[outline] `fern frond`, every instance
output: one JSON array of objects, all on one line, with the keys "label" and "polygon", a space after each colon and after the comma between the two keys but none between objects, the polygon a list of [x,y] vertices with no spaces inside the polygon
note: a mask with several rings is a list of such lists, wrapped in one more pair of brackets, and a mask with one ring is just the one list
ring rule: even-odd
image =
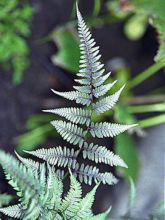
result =
[{"label": "fern frond", "polygon": [[93,203],[95,198],[94,197],[96,193],[97,187],[98,189],[98,183],[90,192],[86,194],[86,195],[81,201],[79,206],[79,210],[76,214],[77,219],[79,217],[80,219],[84,219],[88,218],[87,219],[91,216],[92,218],[93,214],[91,210]]},{"label": "fern frond", "polygon": [[92,95],[91,94],[81,93],[79,91],[78,96],[76,99],[76,103],[79,104],[85,105],[88,106],[92,103]]},{"label": "fern frond", "polygon": [[[103,220],[107,219],[109,212],[110,214],[111,208],[111,206],[106,212],[99,214],[96,215],[88,219],[89,220]],[[85,219],[84,218],[84,220],[85,220]]]},{"label": "fern frond", "polygon": [[[54,168],[49,165],[45,165],[44,163],[40,164],[36,172],[32,172],[30,165],[26,164],[28,168],[22,165],[13,157],[0,150],[0,163],[4,162],[3,163],[3,167],[5,171],[10,173],[10,183],[18,192],[18,187],[16,189],[16,184],[12,184],[15,182],[21,187],[21,192],[22,193],[18,194],[20,203],[16,205],[4,208],[0,208],[0,212],[13,218],[28,220],[31,219],[38,220],[36,219],[51,220],[55,219],[60,220],[66,219],[67,220],[71,219],[80,220],[93,218],[94,216],[91,209],[94,200],[94,196],[98,185],[82,199],[82,189],[80,184],[72,174],[70,171],[70,176],[71,182],[70,189],[66,196],[62,199],[63,193],[63,185],[61,180],[57,176],[55,172]],[[115,182],[112,178],[109,173],[100,174],[97,168],[82,165],[85,167],[80,167],[76,166],[77,170],[76,171],[80,178],[86,181],[85,179],[94,179],[96,183],[102,181],[105,182]],[[16,166],[18,165],[19,169],[14,168],[16,167],[11,168],[11,166]],[[24,161],[23,158],[18,155],[20,159]],[[25,175],[25,171],[26,169],[26,177]],[[19,176],[22,174],[22,177]]]},{"label": "fern frond", "polygon": [[112,137],[116,136],[121,133],[127,130],[136,126],[136,124],[128,125],[114,124],[106,122],[96,123],[95,124],[92,122],[90,130],[91,135],[94,137],[102,138],[105,137]]},{"label": "fern frond", "polygon": [[43,200],[43,204],[47,203],[48,200],[49,202],[48,209],[53,209],[58,210],[60,207],[62,199],[63,187],[63,185],[61,179],[57,176],[52,168],[48,165],[48,169],[47,184],[45,188],[46,188],[45,194]]},{"label": "fern frond", "polygon": [[75,100],[78,96],[78,92],[74,91],[64,92],[60,92],[53,89],[51,89],[54,94],[55,92],[55,94],[60,96],[69,100]]},{"label": "fern frond", "polygon": [[16,151],[15,153],[18,158],[26,167],[31,169],[33,173],[34,171],[35,173],[38,169],[39,171],[39,167],[41,165],[37,162],[33,160],[28,158],[24,158],[20,156]]},{"label": "fern frond", "polygon": [[87,158],[91,160],[96,162],[97,163],[104,163],[113,166],[119,166],[123,167],[128,168],[124,161],[117,155],[115,155],[112,151],[108,150],[105,146],[94,145],[92,142],[89,146],[85,141],[83,148],[83,158],[85,159]]},{"label": "fern frond", "polygon": [[48,110],[44,110],[44,112],[47,112],[59,115],[60,116],[64,117],[68,120],[76,124],[84,124],[89,125],[90,122],[91,112],[90,110],[87,110],[79,108],[75,108],[71,107],[72,108],[63,108]]},{"label": "fern frond", "polygon": [[74,86],[72,87],[78,91],[78,92],[90,94],[91,90],[91,87],[89,86]]},{"label": "fern frond", "polygon": [[19,205],[15,205],[7,207],[3,208],[0,208],[0,212],[3,213],[3,214],[13,218],[17,218],[17,219],[21,217],[23,212],[22,207]]},{"label": "fern frond", "polygon": [[[90,93],[92,97],[92,101],[93,99],[93,88],[99,86],[97,85],[101,85],[104,81],[103,79],[101,83],[100,84],[99,80],[103,75],[104,71],[104,65],[99,61],[101,57],[101,55],[99,55],[99,47],[94,46],[96,44],[94,39],[93,38],[82,17],[77,7],[78,28],[78,31],[80,39],[80,54],[81,52],[80,61],[80,69],[78,74],[77,75],[84,78],[80,79],[76,79],[75,81],[86,86],[76,88],[82,91],[82,87],[86,93]],[[97,95],[96,91],[95,94]]]},{"label": "fern frond", "polygon": [[70,189],[67,195],[62,202],[61,211],[62,212],[66,215],[68,219],[69,219],[74,216],[74,215],[79,209],[79,204],[81,200],[82,191],[80,183],[78,182],[74,176],[70,173],[70,178],[71,184]]},{"label": "fern frond", "polygon": [[94,180],[95,183],[102,182],[103,184],[107,184],[106,183],[110,185],[117,183],[117,179],[111,174],[113,173],[104,172],[106,173],[100,173],[99,169],[95,167],[87,165],[86,166],[83,164],[79,165],[78,162],[74,170],[73,171],[74,175],[78,178],[81,183],[83,182],[90,185],[92,184],[92,180]]},{"label": "fern frond", "polygon": [[55,172],[59,179],[63,180],[65,176],[65,174],[64,170],[59,169],[58,168]]},{"label": "fern frond", "polygon": [[96,87],[100,86],[108,79],[111,74],[111,72],[108,72],[107,74],[99,76],[100,77],[95,77],[98,75],[94,74],[93,77],[94,80],[93,81],[94,87]]},{"label": "fern frond", "polygon": [[106,94],[114,85],[117,81],[118,80],[114,81],[113,83],[105,84],[107,85],[102,85],[98,87],[96,87],[93,91],[94,96],[97,98]]},{"label": "fern frond", "polygon": [[35,151],[26,151],[27,153],[37,157],[44,160],[49,163],[49,164],[54,166],[56,165],[60,167],[64,167],[68,166],[74,168],[77,161],[76,159],[77,157],[78,151],[75,151],[72,147],[72,149],[65,147],[58,146],[58,147],[47,149],[39,149]]},{"label": "fern frond", "polygon": [[75,79],[74,81],[80,84],[81,85],[87,85],[87,89],[90,84],[90,80],[88,79],[82,78],[84,79]]},{"label": "fern frond", "polygon": [[86,133],[86,130],[84,133],[83,129],[74,124],[70,123],[70,122],[68,123],[64,121],[60,121],[56,120],[57,121],[52,121],[51,123],[56,129],[58,133],[62,136],[64,140],[66,140],[70,143],[76,145],[77,145],[78,143],[79,147],[83,147],[82,146],[84,142],[84,138]]},{"label": "fern frond", "polygon": [[96,112],[98,114],[103,113],[110,109],[115,105],[118,100],[121,93],[124,88],[124,85],[122,88],[117,91],[117,92],[112,95],[106,97],[100,100],[94,104],[93,103],[93,108],[94,112]]},{"label": "fern frond", "polygon": [[12,156],[3,152],[4,151],[0,151],[0,163],[4,170],[6,175],[7,180],[8,180],[10,185],[18,192],[18,196],[22,196],[22,194],[26,191],[29,195],[33,195],[37,192],[35,191],[39,191],[39,185],[38,180],[34,178],[34,175],[31,169],[27,169],[23,164],[21,164]]},{"label": "fern frond", "polygon": [[77,104],[80,104],[89,106],[91,103],[91,96],[90,94],[82,93],[77,91],[63,92],[59,92],[55,90],[52,89],[52,90],[55,94],[65,98],[69,100],[73,100],[71,101],[75,100]]}]

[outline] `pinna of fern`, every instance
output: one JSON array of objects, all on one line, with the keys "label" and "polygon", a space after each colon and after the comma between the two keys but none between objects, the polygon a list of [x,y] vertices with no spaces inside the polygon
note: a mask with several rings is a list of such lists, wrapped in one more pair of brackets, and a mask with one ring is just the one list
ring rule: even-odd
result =
[{"label": "pinna of fern", "polygon": [[[86,220],[84,219],[93,220],[105,220],[110,210],[110,209],[103,213],[102,214],[94,215],[91,209],[94,201],[94,198],[98,184],[82,199],[82,191],[80,183],[76,179],[70,171],[70,189],[63,199],[63,185],[61,180],[55,172],[54,168],[50,167],[49,164],[35,162],[31,161],[25,165],[10,155],[0,151],[0,163],[3,168],[10,185],[16,190],[19,198],[19,203],[11,206],[0,208],[0,212],[12,218],[27,220],[31,219],[38,220],[36,219],[47,220],[63,220],[63,219],[67,220],[71,219],[76,220]],[[22,158],[17,154],[20,159]]]},{"label": "pinna of fern", "polygon": [[63,139],[72,145],[72,147],[65,146],[65,147],[58,146],[50,149],[40,149],[29,153],[46,161],[53,166],[59,166],[62,170],[68,166],[72,171],[75,176],[78,176],[79,180],[86,183],[91,184],[93,179],[96,182],[101,181],[104,183],[113,184],[117,182],[116,178],[109,172],[101,173],[98,167],[81,164],[80,165],[77,159],[81,154],[86,164],[87,159],[93,161],[96,163],[104,163],[113,166],[119,166],[127,168],[127,166],[123,160],[117,155],[116,155],[104,146],[100,146],[93,143],[88,143],[87,136],[89,134],[93,137],[101,138],[106,137],[113,137],[135,126],[136,125],[123,125],[106,122],[96,123],[92,122],[93,113],[100,114],[114,107],[119,98],[124,86],[119,89],[116,93],[106,96],[106,93],[115,85],[116,81],[106,84],[105,82],[111,74],[109,73],[105,74],[104,66],[100,61],[101,55],[99,55],[99,47],[97,47],[95,42],[80,13],[77,6],[78,30],[80,41],[80,50],[81,54],[80,59],[80,69],[75,80],[79,84],[75,86],[73,91],[65,92],[61,92],[51,89],[55,94],[62,97],[76,102],[76,103],[84,106],[84,108],[80,107],[74,107],[60,108],[48,110],[43,110],[46,112],[54,113],[66,119],[68,121],[58,120],[52,121],[51,123],[56,129]]}]

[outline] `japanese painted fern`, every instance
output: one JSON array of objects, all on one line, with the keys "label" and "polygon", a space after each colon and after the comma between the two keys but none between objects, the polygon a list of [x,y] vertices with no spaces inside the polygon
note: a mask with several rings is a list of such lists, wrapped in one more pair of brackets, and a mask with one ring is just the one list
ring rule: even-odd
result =
[{"label": "japanese painted fern", "polygon": [[[113,184],[117,182],[117,179],[109,172],[101,173],[97,167],[86,164],[88,159],[97,163],[104,163],[113,166],[121,166],[126,168],[127,166],[121,158],[117,155],[116,155],[104,146],[100,146],[96,144],[87,142],[87,135],[100,138],[107,137],[113,137],[136,125],[123,125],[106,122],[96,123],[92,122],[92,117],[94,113],[101,114],[110,109],[115,105],[124,87],[124,86],[115,93],[109,96],[105,96],[108,91],[113,87],[116,82],[105,84],[106,79],[110,76],[110,73],[105,74],[104,66],[100,61],[101,55],[99,55],[99,47],[95,46],[95,42],[90,33],[77,7],[78,26],[78,30],[81,44],[80,45],[81,54],[80,61],[80,69],[76,76],[79,77],[75,80],[79,85],[74,86],[74,91],[62,92],[52,90],[55,94],[75,102],[84,106],[84,108],[80,107],[75,107],[61,108],[50,110],[45,110],[45,112],[50,112],[58,115],[68,120],[67,121],[59,120],[52,121],[51,123],[62,137],[65,140],[72,145],[72,147],[68,146],[63,147],[59,146],[49,149],[41,149],[34,151],[28,153],[46,161],[52,166],[58,166],[61,170],[61,176],[64,176],[64,167],[69,167],[73,174],[78,177],[79,181],[91,184],[93,179],[96,183],[101,180],[104,183]],[[77,159],[82,155],[85,163],[80,164]]]},{"label": "japanese painted fern", "polygon": [[63,185],[61,180],[56,174],[54,169],[47,164],[44,163],[32,162],[33,166],[29,166],[27,167],[21,163],[12,156],[1,151],[0,152],[0,163],[3,168],[10,185],[16,190],[19,198],[19,202],[18,204],[2,208],[0,208],[0,212],[10,217],[19,219],[28,220],[38,220],[36,219],[45,220],[70,220],[68,219],[77,220],[104,220],[109,212],[111,210],[107,210],[107,212],[100,214],[94,216],[91,209],[93,203],[96,190],[98,185],[95,186],[92,191],[87,194],[83,199],[82,196],[82,190],[80,184],[70,172],[70,189],[64,198],[63,195]]},{"label": "japanese painted fern", "polygon": [[[116,82],[105,84],[106,79],[110,76],[110,73],[105,74],[104,66],[100,61],[99,48],[95,46],[95,42],[86,26],[77,7],[78,27],[81,45],[80,46],[81,53],[80,64],[80,71],[77,73],[78,79],[74,80],[80,85],[74,86],[74,91],[66,92],[60,92],[53,90],[54,93],[65,98],[73,101],[84,106],[84,108],[78,107],[59,108],[44,111],[54,113],[68,120],[67,121],[57,120],[51,122],[63,139],[73,146],[59,146],[48,149],[41,149],[29,152],[28,153],[45,161],[40,163],[28,158],[23,158],[17,154],[21,163],[12,156],[0,151],[0,161],[10,185],[18,192],[19,200],[19,204],[0,209],[0,211],[10,217],[26,220],[32,219],[51,220],[55,219],[60,220],[64,219],[81,220],[101,220],[105,219],[109,211],[99,215],[94,216],[91,209],[98,184],[83,198],[80,184],[75,177],[78,177],[79,181],[91,185],[93,180],[96,183],[100,182],[110,184],[118,182],[111,172],[100,173],[99,168],[88,164],[91,161],[97,164],[102,163],[112,166],[116,166],[127,167],[123,160],[117,155],[110,151],[107,147],[92,143],[89,143],[88,138],[89,134],[93,137],[101,138],[106,137],[113,137],[136,125],[125,125],[115,124],[107,122],[95,123],[92,120],[94,113],[101,114],[113,107],[118,100],[124,86],[115,93],[109,96],[105,96],[108,91],[113,87]],[[61,180],[70,170],[70,175],[71,185],[68,193],[63,199],[63,186]],[[84,163],[79,162],[79,157],[83,157]]]}]

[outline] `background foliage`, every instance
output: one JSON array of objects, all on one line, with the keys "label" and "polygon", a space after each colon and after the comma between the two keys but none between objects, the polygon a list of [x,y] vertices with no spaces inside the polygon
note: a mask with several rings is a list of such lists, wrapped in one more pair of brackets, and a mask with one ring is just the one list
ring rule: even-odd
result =
[{"label": "background foliage", "polygon": [[13,80],[16,84],[21,82],[23,73],[26,69],[28,65],[29,61],[28,62],[29,48],[25,38],[27,38],[30,34],[30,29],[29,24],[32,18],[32,9],[28,2],[24,1],[23,0],[20,4],[19,0],[2,0],[0,3],[0,31],[1,35],[0,52],[0,62],[4,70],[7,71],[13,72]]}]

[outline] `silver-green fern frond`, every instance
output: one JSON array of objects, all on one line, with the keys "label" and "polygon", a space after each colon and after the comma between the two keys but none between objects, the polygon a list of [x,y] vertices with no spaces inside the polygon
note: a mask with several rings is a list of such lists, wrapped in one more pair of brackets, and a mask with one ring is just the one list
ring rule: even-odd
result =
[{"label": "silver-green fern frond", "polygon": [[116,178],[114,177],[112,173],[109,172],[101,173],[99,169],[96,167],[91,166],[82,164],[80,166],[77,162],[77,164],[73,172],[76,177],[78,178],[81,183],[83,182],[87,184],[91,185],[93,181],[96,183],[98,183],[102,181],[103,184],[110,184],[108,185],[116,184],[118,182]]},{"label": "silver-green fern frond", "polygon": [[70,167],[74,175],[76,175],[81,182],[91,184],[93,179],[96,182],[101,181],[104,183],[112,184],[116,183],[116,178],[110,173],[100,173],[99,168],[79,163],[79,156],[82,156],[86,163],[88,159],[97,163],[104,163],[113,166],[120,166],[127,168],[126,164],[120,157],[109,150],[105,146],[101,146],[88,142],[87,138],[90,136],[99,138],[108,137],[113,137],[131,128],[136,125],[121,125],[107,122],[93,123],[92,120],[94,113],[99,114],[103,113],[114,107],[119,98],[124,86],[121,87],[118,91],[111,95],[105,96],[108,91],[115,85],[116,81],[109,83],[105,83],[111,73],[105,73],[104,65],[100,62],[101,56],[99,53],[99,48],[96,44],[77,7],[78,28],[78,32],[80,39],[80,68],[75,81],[80,85],[75,85],[73,91],[65,92],[61,92],[54,90],[52,90],[55,94],[75,102],[84,106],[84,108],[78,107],[80,108],[73,107],[52,109],[43,111],[59,115],[69,121],[68,122],[61,120],[52,121],[51,123],[56,129],[63,139],[70,143],[72,147],[55,147],[49,150],[44,150],[44,149],[31,152],[34,156],[38,157],[51,165],[60,167],[61,171],[57,170],[62,178],[65,172],[64,167]]},{"label": "silver-green fern frond", "polygon": [[47,162],[51,165],[55,166],[56,165],[60,167],[64,167],[68,166],[72,168],[74,168],[77,162],[76,157],[77,159],[78,151],[75,151],[72,147],[72,149],[65,147],[57,146],[59,147],[47,149],[39,149],[35,151],[29,151],[31,152],[25,151],[28,153],[41,159],[42,159]]},{"label": "silver-green fern frond", "polygon": [[[1,151],[0,152],[0,162],[5,172],[10,184],[18,191],[19,203],[15,205],[0,208],[0,212],[10,217],[18,219],[27,220],[31,219],[35,220],[39,219],[48,220],[55,220],[53,219],[62,220],[71,220],[69,219],[77,220],[81,220],[92,219],[100,215],[94,215],[91,209],[94,201],[94,196],[96,192],[97,186],[82,199],[82,191],[80,183],[76,179],[70,171],[70,189],[67,194],[63,198],[63,186],[62,182],[58,177],[54,169],[47,164],[41,164],[40,163],[35,173],[31,165],[32,163],[28,164],[27,161],[23,160],[26,164],[26,167],[12,156]],[[107,215],[109,211],[103,214],[106,217],[101,219],[105,220]],[[17,153],[17,155],[22,161],[22,159]]]},{"label": "silver-green fern frond", "polygon": [[107,164],[111,166],[119,166],[127,168],[127,166],[123,160],[117,155],[115,155],[112,151],[108,150],[105,146],[102,146],[96,145],[92,143],[88,145],[87,143],[84,144],[83,157],[84,159],[88,158],[88,159],[96,162],[97,163],[103,163]]},{"label": "silver-green fern frond", "polygon": [[71,107],[72,108],[63,108],[48,110],[44,110],[44,112],[47,112],[59,115],[59,116],[63,117],[72,122],[76,124],[86,124],[88,126],[90,124],[91,112],[90,110],[87,110],[79,108],[75,108]]},{"label": "silver-green fern frond", "polygon": [[93,104],[93,111],[97,113],[98,114],[103,113],[107,111],[113,107],[116,103],[118,100],[121,93],[124,88],[124,85],[122,88],[112,95],[106,97],[100,100]]},{"label": "silver-green fern frond", "polygon": [[83,147],[82,146],[84,142],[84,136],[85,138],[86,131],[83,131],[83,129],[74,124],[73,124],[69,122],[68,123],[64,121],[60,121],[56,120],[57,121],[52,121],[51,123],[56,129],[58,133],[62,136],[64,140],[66,140],[70,143],[74,145],[79,145],[79,147]]},{"label": "silver-green fern frond", "polygon": [[0,208],[0,212],[7,216],[11,216],[9,217],[20,219],[22,215],[22,209],[21,205],[12,205],[14,206],[10,206],[5,208]]},{"label": "silver-green fern frond", "polygon": [[136,125],[128,125],[114,124],[106,122],[95,123],[95,125],[93,122],[91,123],[90,132],[93,137],[103,138],[104,137],[113,137],[131,128],[135,126]]}]

